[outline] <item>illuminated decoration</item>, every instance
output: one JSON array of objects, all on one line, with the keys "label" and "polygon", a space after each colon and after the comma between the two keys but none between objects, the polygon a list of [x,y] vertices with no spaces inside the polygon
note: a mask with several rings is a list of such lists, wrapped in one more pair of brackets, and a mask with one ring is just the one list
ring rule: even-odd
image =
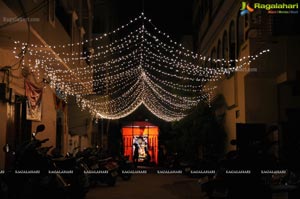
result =
[{"label": "illuminated decoration", "polygon": [[[33,74],[39,79],[45,78],[50,79],[50,87],[58,90],[65,95],[76,96],[76,102],[83,110],[87,109],[95,118],[118,119],[133,113],[142,103],[151,112],[158,117],[167,121],[174,121],[182,119],[200,102],[210,103],[212,92],[216,87],[208,86],[207,82],[220,81],[226,74],[241,70],[261,55],[270,51],[264,50],[255,55],[233,60],[211,58],[192,52],[181,44],[173,41],[169,35],[160,30],[142,13],[128,23],[112,31],[91,39],[95,47],[93,54],[74,50],[70,53],[70,49],[79,49],[90,41],[86,40],[81,42],[55,45],[41,45],[29,44],[25,59],[21,62],[23,67],[28,67]],[[27,44],[19,41],[15,41],[14,53],[16,58],[25,54],[17,55],[17,47],[24,48]]]},{"label": "illuminated decoration", "polygon": [[159,130],[158,126],[152,124],[148,122],[142,121],[136,121],[122,127],[122,135],[124,147],[124,156],[128,156],[132,161],[135,147],[137,147],[139,154],[138,158],[139,162],[143,161],[147,158],[146,155],[148,151],[150,158],[150,162],[158,163],[158,138]]}]

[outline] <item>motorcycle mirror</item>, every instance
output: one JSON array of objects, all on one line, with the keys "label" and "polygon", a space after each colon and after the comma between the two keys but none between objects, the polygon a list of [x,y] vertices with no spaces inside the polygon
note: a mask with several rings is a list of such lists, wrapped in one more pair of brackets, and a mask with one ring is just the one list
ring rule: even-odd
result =
[{"label": "motorcycle mirror", "polygon": [[38,133],[44,131],[45,127],[45,125],[41,124],[42,125],[38,125],[36,129],[36,133],[35,131],[34,136]]},{"label": "motorcycle mirror", "polygon": [[5,144],[7,145],[4,145],[3,150],[5,153],[9,153],[10,152],[10,148],[9,144]]}]

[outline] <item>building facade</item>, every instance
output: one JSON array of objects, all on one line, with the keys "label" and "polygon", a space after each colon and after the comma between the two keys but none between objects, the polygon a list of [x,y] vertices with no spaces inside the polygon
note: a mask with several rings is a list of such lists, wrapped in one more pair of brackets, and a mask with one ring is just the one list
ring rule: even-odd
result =
[{"label": "building facade", "polygon": [[[279,139],[280,149],[280,153],[286,157],[287,153],[299,151],[298,145],[300,140],[298,136],[291,129],[299,123],[300,103],[299,83],[300,65],[297,59],[297,53],[300,49],[299,43],[300,39],[299,28],[296,24],[299,19],[299,14],[289,14],[271,13],[264,9],[254,9],[254,11],[243,15],[241,13],[242,2],[238,0],[227,1],[217,0],[196,0],[194,3],[194,13],[193,17],[194,31],[194,45],[197,52],[213,59],[238,60],[254,55],[265,49],[270,49],[270,53],[264,55],[260,55],[250,63],[242,67],[242,69],[233,73],[225,75],[219,80],[214,82],[209,82],[208,85],[217,86],[211,98],[211,104],[221,95],[224,100],[224,104],[215,111],[216,115],[224,118],[224,124],[227,134],[227,150],[232,150],[236,147],[230,144],[230,140],[235,139],[239,139],[239,135],[243,124],[255,125],[262,124],[266,130],[271,126],[277,126],[279,129],[279,136],[273,135],[273,140]],[[221,67],[218,63],[214,64],[210,64],[209,67]],[[252,128],[253,131],[260,131],[259,128]],[[254,2],[250,1],[252,8]],[[231,66],[238,64],[233,62]],[[222,67],[228,67],[224,64]]]},{"label": "building facade", "polygon": [[[80,43],[85,40],[90,41],[92,28],[92,2],[80,0],[73,1],[69,0],[58,1],[52,0],[46,1],[42,0],[24,1],[8,1],[4,0],[0,2],[1,17],[0,40],[0,67],[1,89],[0,112],[0,147],[9,144],[14,149],[18,148],[22,142],[31,138],[31,134],[39,124],[44,124],[46,128],[42,133],[38,134],[39,139],[49,138],[49,140],[45,145],[54,147],[61,153],[65,153],[82,144],[86,146],[90,146],[91,120],[88,114],[83,112],[80,117],[74,119],[78,121],[69,120],[76,103],[65,101],[63,96],[51,82],[54,80],[49,77],[45,77],[39,74],[39,64],[45,59],[62,59],[60,67],[70,70],[75,67],[88,65],[87,61],[80,60],[75,63],[68,63],[64,61],[64,54],[54,45]],[[42,95],[41,102],[41,118],[34,120],[29,120],[26,113],[28,104],[28,90],[26,93],[25,84],[28,84],[41,91]],[[63,50],[64,53],[76,54],[80,55],[87,50],[87,54],[91,48],[91,43],[87,42],[83,45],[73,45]],[[6,155],[2,149],[0,155],[0,169],[4,168],[6,162]],[[27,43],[28,48],[20,49],[15,46],[19,43]],[[78,124],[83,125],[83,127],[78,129]],[[35,51],[29,51],[30,47],[35,49]],[[44,46],[39,49],[35,46]],[[54,66],[52,70],[57,70]],[[47,52],[46,57],[43,53]]]}]

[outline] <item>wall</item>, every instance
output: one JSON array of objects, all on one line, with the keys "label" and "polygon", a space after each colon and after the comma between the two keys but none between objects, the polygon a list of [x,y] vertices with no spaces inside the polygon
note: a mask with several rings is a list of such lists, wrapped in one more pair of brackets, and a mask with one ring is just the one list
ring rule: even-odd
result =
[{"label": "wall", "polygon": [[39,139],[43,139],[47,138],[51,139],[43,145],[46,146],[53,146],[54,149],[56,146],[56,112],[54,99],[53,94],[53,92],[49,86],[48,86],[43,89],[42,109],[42,120],[41,122],[37,122],[33,121],[32,124],[32,131],[35,131],[36,127],[40,124],[44,124],[45,126],[45,130],[37,135],[38,140]]},{"label": "wall", "polygon": [[5,163],[5,154],[3,150],[2,149],[3,147],[6,143],[6,122],[3,122],[7,120],[7,104],[0,102],[0,135],[0,169],[4,169]]},{"label": "wall", "polygon": [[[213,93],[212,99],[220,94],[224,96],[228,109],[226,110],[216,110],[217,114],[225,113],[225,129],[229,140],[236,138],[236,123],[265,123],[267,126],[273,124],[279,124],[281,138],[280,143],[290,147],[287,137],[291,138],[291,143],[295,143],[295,150],[299,145],[299,137],[293,135],[294,131],[289,132],[290,129],[297,127],[299,111],[300,111],[300,70],[299,57],[300,45],[299,29],[296,23],[300,16],[296,15],[285,15],[279,14],[271,15],[261,10],[256,10],[248,15],[240,16],[241,1],[218,1],[196,0],[194,3],[194,16],[193,20],[195,33],[194,37],[195,47],[199,53],[208,56],[212,54],[214,48],[217,49],[219,40],[222,48],[222,36],[225,31],[229,34],[229,25],[231,21],[235,21],[235,26],[236,42],[236,57],[241,58],[256,54],[260,51],[266,49],[270,49],[270,52],[261,56],[254,61],[242,71],[237,72],[229,79],[223,78],[216,82],[209,82],[208,86],[217,86],[217,88]],[[207,9],[214,10],[209,22],[207,16],[208,10],[204,10],[200,7],[209,1],[213,6]],[[234,149],[227,143],[228,150]],[[213,58],[226,58],[222,55]],[[204,23],[198,23],[202,20],[206,20]],[[287,115],[288,111],[290,115],[289,119]]]},{"label": "wall", "polygon": [[[25,22],[20,22],[2,29],[0,30],[0,34],[8,37],[1,37],[0,40],[1,47],[0,52],[0,67],[9,66],[20,61],[15,58],[13,53],[13,40],[19,40],[23,42],[27,41],[27,36],[30,32],[30,44],[40,44],[44,41],[51,45],[71,43],[71,39],[60,22],[56,19],[54,24],[51,24],[48,19],[48,5],[47,1],[44,7],[34,14],[29,17],[37,21],[30,22],[31,30],[29,33]],[[32,121],[32,126],[31,133],[35,130],[38,125],[42,123],[46,127],[44,131],[37,135],[38,140],[47,138],[51,139],[43,145],[56,147],[56,125],[57,115],[54,95],[54,92],[48,85],[41,82],[41,78],[37,79],[29,70],[28,76],[25,77],[31,82],[39,87],[43,87],[42,110],[42,121],[40,122]],[[0,168],[3,168],[4,164],[4,155],[2,151],[2,146],[6,143],[7,137],[7,125],[9,114],[14,118],[14,111],[13,109],[14,105],[5,104],[0,102],[0,120],[1,118],[0,127],[0,145],[1,149],[0,156]],[[14,95],[25,96],[24,83],[24,76],[21,69],[18,64],[12,67],[15,69],[10,71],[9,87],[12,88]],[[13,18],[21,14],[20,6],[17,1],[0,1],[1,25],[3,22],[4,17]],[[63,152],[67,151],[68,141],[67,136],[68,130],[66,120],[64,120],[63,131],[63,140],[62,142]],[[24,4],[26,10],[30,10],[42,2],[43,1],[29,1]],[[80,39],[79,34],[80,30],[75,28],[76,39]],[[26,54],[25,59],[36,59],[36,57]],[[71,52],[72,48],[62,49],[65,51]],[[3,72],[0,72],[0,78],[2,81]],[[21,49],[17,49],[18,53]]]},{"label": "wall", "polygon": [[[54,22],[49,22],[49,3],[55,1],[49,1],[37,0],[24,3],[25,10],[30,10],[44,2],[43,7],[40,7],[36,13],[30,15],[30,44],[35,44],[39,45],[44,44],[54,45],[76,43],[82,40],[85,32],[83,28],[78,26],[83,24],[76,23],[77,16],[83,16],[78,14],[78,12],[74,11],[78,5],[76,6],[73,1],[68,2],[75,5],[67,8],[61,12],[67,16],[66,20],[69,24],[63,24],[58,20],[57,16],[54,16]],[[43,91],[42,112],[42,122],[32,122],[32,132],[39,124],[43,123],[46,127],[45,131],[37,135],[41,139],[48,138],[51,140],[44,145],[55,147],[57,139],[56,140],[57,112],[56,101],[53,94],[55,92],[46,84],[41,84],[42,77],[39,79],[33,77],[34,74],[30,73],[27,78],[32,82],[40,86],[45,86]],[[71,110],[72,115],[68,116],[68,110],[69,110],[75,107],[67,105],[63,110],[64,114],[63,120],[61,140],[62,153],[65,153],[69,151],[69,144],[70,138],[68,124],[72,116],[79,114],[75,108],[75,112]],[[20,22],[3,29],[3,33],[13,40],[18,40],[22,42],[26,42],[28,33],[27,24],[24,22]],[[0,18],[1,24],[3,17],[12,18],[21,15],[21,10],[18,1],[13,1],[5,0],[0,2]],[[21,70],[16,70],[11,73],[18,78],[11,78],[10,86],[17,95],[24,96],[24,79],[22,76]],[[3,43],[0,37],[0,42],[6,52],[0,52],[0,62],[4,60],[7,62],[2,65],[8,65],[16,62],[16,61],[12,52],[13,42],[8,40]],[[82,52],[82,44],[78,46],[61,48],[43,48],[40,50],[45,50],[52,53],[59,53],[60,58],[64,58],[62,52],[68,53],[75,52]],[[72,63],[66,63],[67,67],[71,67],[86,66],[85,61],[75,61]],[[82,138],[82,147],[86,147],[90,146],[91,134],[88,140]],[[32,59],[33,63],[37,59],[43,59],[39,56],[35,56],[26,54],[26,59]],[[90,122],[82,135],[91,131]],[[74,122],[85,121],[85,119],[75,119]],[[87,1],[81,1],[86,7]],[[89,21],[85,17],[84,21]],[[90,119],[90,115],[85,117]],[[57,3],[66,3],[64,2],[56,2]],[[53,54],[49,55],[53,58]],[[87,74],[84,74],[86,79]],[[91,88],[92,84],[88,87]],[[4,58],[2,59],[1,54]]]},{"label": "wall", "polygon": [[[43,91],[42,104],[42,121],[40,122],[32,121],[32,133],[36,128],[36,126],[42,123],[46,126],[45,131],[37,135],[40,140],[41,139],[49,138],[51,140],[44,145],[55,147],[56,135],[56,115],[55,104],[53,94],[53,92],[49,86],[44,85]],[[1,112],[0,114],[1,120],[0,129],[1,127],[0,137],[1,135],[0,145],[1,149],[6,141],[6,134],[11,132],[6,132],[7,120],[10,113],[12,118],[14,118],[14,104],[10,105],[7,103],[1,103],[0,108]],[[9,87],[13,89],[13,95],[18,95],[23,96],[25,95],[24,82],[24,78],[21,74],[21,69],[16,70],[11,70],[9,85]],[[0,49],[0,66],[10,65],[12,62],[16,62],[13,55],[10,50]],[[34,83],[34,79],[30,74],[27,79]],[[3,155],[1,155],[0,157],[1,166],[3,163]],[[2,80],[3,72],[1,72],[0,77]],[[38,86],[43,86],[42,84]],[[2,154],[2,149],[0,153]]]},{"label": "wall", "polygon": [[246,123],[273,123],[277,121],[278,117],[278,109],[277,90],[276,83],[274,78],[259,77],[246,77],[245,84],[246,100],[245,98],[246,106]]},{"label": "wall", "polygon": [[[287,122],[288,120],[287,113],[287,109],[292,109],[292,108],[300,110],[300,96],[293,96],[292,91],[292,87],[288,84],[283,84],[278,86],[278,91],[280,94],[278,99],[280,104],[279,109],[280,116],[279,114],[280,121]],[[299,83],[298,86],[299,88]],[[295,117],[294,119],[296,119]]]},{"label": "wall", "polygon": [[92,135],[92,121],[91,114],[86,110],[81,110],[78,106],[75,100],[75,97],[69,97],[68,100],[68,111],[67,113],[69,116],[67,120],[68,124],[68,133],[67,140],[74,139],[70,137],[77,136],[81,136],[81,149],[89,147],[93,144],[91,143]]},{"label": "wall", "polygon": [[[6,132],[7,122],[6,124],[7,118],[7,103],[2,103],[4,102],[0,101],[0,139],[0,169],[4,169],[5,161],[5,154],[2,148],[6,143]],[[8,61],[7,60],[5,57],[6,57],[5,52],[4,50],[0,48],[0,66],[2,66],[6,65]],[[3,76],[3,72],[0,72],[0,80],[2,83]]]},{"label": "wall", "polygon": [[[225,99],[226,103],[225,118],[224,127],[227,134],[226,150],[232,150],[236,147],[229,144],[232,139],[236,139],[236,123],[246,123],[246,110],[245,103],[246,99],[245,86],[245,78],[248,73],[249,75],[249,66],[244,66],[243,70],[235,72],[228,80],[226,77],[222,77],[221,80],[214,82],[209,82],[208,85],[211,86],[217,86],[213,93],[213,96],[217,96],[219,94],[223,95]],[[247,42],[243,45],[244,47],[240,54],[241,57],[246,56],[249,52],[249,48],[245,48],[250,44]]]}]

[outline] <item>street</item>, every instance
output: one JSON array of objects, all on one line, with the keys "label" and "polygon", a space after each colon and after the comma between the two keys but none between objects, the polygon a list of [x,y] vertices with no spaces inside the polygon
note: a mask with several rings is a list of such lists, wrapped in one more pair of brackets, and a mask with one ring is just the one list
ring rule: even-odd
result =
[{"label": "street", "polygon": [[219,199],[300,199],[300,72],[299,55],[300,49],[299,2],[280,0],[273,1],[203,0],[180,1],[56,0],[0,0],[0,199],[47,199],[58,198],[81,199],[148,199]]},{"label": "street", "polygon": [[103,198],[110,199],[129,198],[133,199],[137,198],[150,199],[156,198],[175,199],[199,199],[203,198],[199,184],[197,184],[197,179],[189,178],[183,175],[174,175],[152,174],[136,174],[128,181],[124,181],[119,178],[115,186],[116,187],[98,186],[91,188],[87,195],[86,199],[94,199]]}]

